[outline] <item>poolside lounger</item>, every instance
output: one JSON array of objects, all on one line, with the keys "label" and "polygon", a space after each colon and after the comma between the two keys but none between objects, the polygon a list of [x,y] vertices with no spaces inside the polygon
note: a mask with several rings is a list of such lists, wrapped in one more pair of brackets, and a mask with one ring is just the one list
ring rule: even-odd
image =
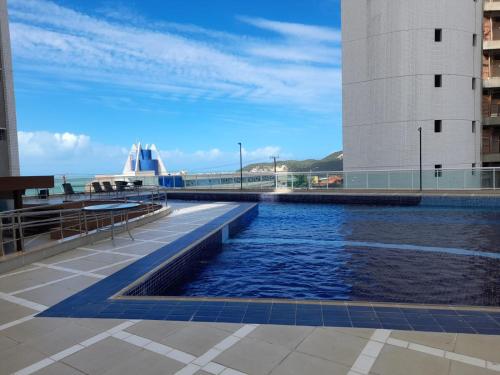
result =
[{"label": "poolside lounger", "polygon": [[104,190],[103,190],[99,182],[92,182],[92,186],[94,190],[95,193],[103,193],[106,191]]},{"label": "poolside lounger", "polygon": [[86,193],[82,192],[76,193],[73,188],[71,183],[63,183],[62,186],[64,191],[64,195],[67,197],[71,197],[71,196],[84,194]]},{"label": "poolside lounger", "polygon": [[105,192],[109,193],[113,193],[117,191],[114,189],[109,181],[103,181],[102,184],[104,188]]},{"label": "poolside lounger", "polygon": [[122,192],[126,191],[128,186],[128,182],[126,181],[115,181],[116,189],[116,191],[121,192]]}]

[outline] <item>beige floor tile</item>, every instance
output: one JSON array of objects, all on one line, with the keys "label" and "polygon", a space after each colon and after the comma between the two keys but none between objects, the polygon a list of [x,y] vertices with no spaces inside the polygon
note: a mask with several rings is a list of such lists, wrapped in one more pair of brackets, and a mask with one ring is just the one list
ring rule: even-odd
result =
[{"label": "beige floor tile", "polygon": [[373,374],[384,375],[441,375],[448,374],[450,364],[449,360],[410,350],[388,345],[385,345],[371,370]]},{"label": "beige floor tile", "polygon": [[34,318],[30,320],[14,326],[2,331],[2,335],[6,336],[18,342],[23,343],[29,340],[34,340],[56,330],[64,330],[71,322],[62,318]]},{"label": "beige floor tile", "polygon": [[272,371],[270,375],[303,375],[307,374],[314,375],[346,375],[350,369],[348,367],[322,359],[305,354],[295,352],[290,354],[287,358]]},{"label": "beige floor tile", "polygon": [[118,262],[131,258],[123,255],[111,254],[106,254],[100,253],[86,258],[65,262],[62,266],[82,271],[88,271],[93,269],[98,268]]},{"label": "beige floor tile", "polygon": [[97,335],[95,331],[77,324],[70,322],[72,323],[67,324],[62,328],[55,329],[50,332],[32,339],[28,339],[26,343],[38,351],[47,355],[47,356],[51,356],[55,354],[79,343],[91,337]]},{"label": "beige floor tile", "polygon": [[296,349],[296,351],[302,352],[313,356],[320,357],[324,359],[350,367],[354,362],[368,341],[363,338],[328,329],[316,328]]},{"label": "beige floor tile", "polygon": [[146,255],[158,249],[164,245],[160,243],[144,242],[135,241],[132,245],[122,249],[118,249],[117,251],[128,254],[142,255]]},{"label": "beige floor tile", "polygon": [[476,357],[494,362],[500,363],[500,335],[476,335],[458,334],[454,352],[475,357]]},{"label": "beige floor tile", "polygon": [[239,329],[243,327],[243,324],[235,323],[192,323],[190,324],[199,325],[206,325],[214,327],[218,329],[224,330],[231,333],[231,334],[235,332]]},{"label": "beige floor tile", "polygon": [[86,276],[77,276],[74,278],[68,279],[63,282],[65,287],[76,292],[76,291],[80,291],[92,285],[100,280],[98,279]]},{"label": "beige floor tile", "polygon": [[150,240],[165,236],[167,233],[160,227],[156,227],[158,228],[148,228],[152,230],[150,230],[134,235],[134,239],[139,240]]},{"label": "beige floor tile", "polygon": [[114,244],[110,239],[108,239],[101,241],[88,245],[84,247],[90,249],[103,250],[116,250],[121,252],[123,252],[117,248],[119,248],[123,246],[135,244],[133,243],[135,242],[128,238],[115,238]]},{"label": "beige floor tile", "polygon": [[160,342],[172,347],[196,356],[199,356],[206,352],[228,336],[230,336],[228,332],[212,327],[200,325],[189,325],[174,332],[163,340]]},{"label": "beige floor tile", "polygon": [[24,317],[32,314],[37,311],[16,304],[5,301],[0,299],[0,325],[11,322]]},{"label": "beige floor tile", "polygon": [[107,330],[112,328],[124,322],[126,320],[116,319],[95,319],[91,318],[75,319],[67,318],[67,320],[71,322],[93,330],[97,333],[100,333]]},{"label": "beige floor tile", "polygon": [[225,351],[216,358],[215,362],[220,364],[246,373],[250,375],[256,375],[267,374],[283,360],[288,355],[289,350],[283,347],[256,340],[255,339],[243,338],[243,339]]},{"label": "beige floor tile", "polygon": [[[92,252],[84,250],[76,249],[72,250],[70,250],[54,256],[42,260],[41,263],[50,264],[63,261],[70,260],[77,257],[86,256],[92,254]],[[66,262],[62,263],[57,266],[65,267],[66,266]]]},{"label": "beige floor tile", "polygon": [[2,292],[9,293],[41,284],[59,279],[73,274],[65,272],[44,268],[31,271],[27,272],[20,274],[7,277],[1,279],[0,286],[0,291]]},{"label": "beige floor tile", "polygon": [[373,334],[375,330],[374,329],[360,328],[350,328],[332,327],[323,328],[326,330],[333,330],[346,334],[363,338],[370,339]]},{"label": "beige floor tile", "polygon": [[456,339],[457,334],[447,333],[419,332],[404,331],[393,331],[390,336],[397,339],[403,340],[444,350],[448,351],[452,351],[455,345]]},{"label": "beige floor tile", "polygon": [[107,371],[109,371],[114,367],[127,360],[143,349],[114,338],[108,338],[104,340],[63,359],[62,362],[63,362],[87,374],[98,375],[103,374]]},{"label": "beige floor tile", "polygon": [[129,262],[120,264],[112,267],[97,271],[101,275],[107,275],[105,276],[111,275],[125,267],[136,261],[138,259],[131,259]]},{"label": "beige floor tile", "polygon": [[211,375],[211,374],[202,370],[198,371],[193,375]]},{"label": "beige floor tile", "polygon": [[0,351],[3,351],[13,347],[19,344],[19,343],[12,339],[6,336],[1,335],[2,333],[1,331],[0,334]]},{"label": "beige floor tile", "polygon": [[23,298],[33,302],[39,303],[47,306],[51,306],[67,298],[75,293],[75,291],[66,287],[63,282],[61,282],[32,290],[22,293],[18,294],[17,297]]},{"label": "beige floor tile", "polygon": [[253,338],[273,344],[277,344],[293,350],[298,345],[311,333],[312,333],[314,328],[310,327],[300,327],[280,325],[262,325],[249,334],[248,338]]},{"label": "beige floor tile", "polygon": [[147,338],[153,341],[157,342],[161,342],[167,338],[170,335],[181,328],[186,327],[187,323],[181,322],[157,321],[143,321],[125,330],[136,335]]},{"label": "beige floor tile", "polygon": [[489,370],[469,365],[454,361],[452,361],[449,375],[496,375],[500,374],[496,371]]},{"label": "beige floor tile", "polygon": [[149,351],[143,350],[133,355],[123,362],[115,364],[112,368],[105,372],[105,375],[138,375],[142,374],[153,375],[167,375],[174,374],[185,366],[185,364],[178,362],[174,360]]},{"label": "beige floor tile", "polygon": [[56,362],[51,365],[44,368],[34,373],[36,375],[85,375],[84,373],[67,365],[62,363]]},{"label": "beige floor tile", "polygon": [[35,363],[45,358],[43,354],[38,352],[31,347],[24,344],[20,344],[9,348],[5,350],[0,351],[0,373],[5,374],[10,374],[14,372],[18,371]]}]

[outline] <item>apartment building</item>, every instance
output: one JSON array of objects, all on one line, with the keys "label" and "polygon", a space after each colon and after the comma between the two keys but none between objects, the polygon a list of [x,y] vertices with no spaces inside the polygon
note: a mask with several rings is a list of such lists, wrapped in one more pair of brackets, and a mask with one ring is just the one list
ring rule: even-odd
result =
[{"label": "apartment building", "polygon": [[12,70],[10,39],[6,0],[0,0],[0,176],[18,176],[20,172],[19,167],[19,163],[17,131],[15,105]]},{"label": "apartment building", "polygon": [[483,90],[482,111],[483,115],[482,126],[482,156],[483,166],[500,167],[500,0],[485,0],[484,5],[483,30]]},{"label": "apartment building", "polygon": [[[422,131],[422,161],[424,169],[459,168],[481,167],[481,145],[486,143],[481,139],[482,53],[483,1],[476,0],[342,0],[343,70],[343,119],[344,169],[349,170],[405,169],[418,169],[420,141],[418,128]],[[495,0],[495,9],[500,4]]]}]

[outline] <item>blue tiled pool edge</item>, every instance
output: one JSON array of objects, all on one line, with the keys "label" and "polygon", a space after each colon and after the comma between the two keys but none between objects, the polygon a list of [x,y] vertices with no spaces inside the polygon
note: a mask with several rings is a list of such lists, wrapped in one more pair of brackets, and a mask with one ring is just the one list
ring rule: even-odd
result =
[{"label": "blue tiled pool edge", "polygon": [[440,194],[396,193],[344,193],[346,194],[338,193],[313,192],[303,193],[297,192],[285,193],[246,192],[196,191],[173,191],[168,193],[169,199],[209,201],[225,201],[258,202],[303,203],[348,204],[395,206],[428,206],[443,207],[500,208],[500,194],[497,196],[491,195],[469,194],[460,195]]},{"label": "blue tiled pool edge", "polygon": [[187,248],[202,240],[221,242],[226,234],[234,235],[257,214],[258,206],[252,203],[241,203],[234,209],[139,260],[101,281],[36,315],[42,317],[97,318],[132,319],[240,323],[346,327],[365,328],[379,328],[418,331],[461,333],[500,334],[500,310],[490,309],[481,310],[446,307],[426,308],[414,307],[407,305],[379,306],[375,304],[343,303],[295,301],[244,300],[197,298],[163,298],[129,297],[111,298],[126,288]]}]

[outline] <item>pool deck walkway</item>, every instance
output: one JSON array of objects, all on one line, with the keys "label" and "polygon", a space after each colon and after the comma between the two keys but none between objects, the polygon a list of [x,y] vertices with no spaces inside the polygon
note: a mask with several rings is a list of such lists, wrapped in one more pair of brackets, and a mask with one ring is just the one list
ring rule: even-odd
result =
[{"label": "pool deck walkway", "polygon": [[175,213],[167,217],[134,230],[135,242],[124,235],[115,240],[115,245],[108,239],[84,248],[78,248],[21,268],[0,276],[0,374],[162,374],[195,375],[216,374],[229,375],[248,374],[319,375],[323,374],[378,375],[447,374],[451,375],[484,374],[500,374],[500,335],[493,335],[435,332],[418,332],[379,328],[320,327],[313,326],[127,319],[108,319],[35,317],[41,312],[69,297],[74,295],[235,208],[237,204],[228,202],[194,203],[170,201]]}]

